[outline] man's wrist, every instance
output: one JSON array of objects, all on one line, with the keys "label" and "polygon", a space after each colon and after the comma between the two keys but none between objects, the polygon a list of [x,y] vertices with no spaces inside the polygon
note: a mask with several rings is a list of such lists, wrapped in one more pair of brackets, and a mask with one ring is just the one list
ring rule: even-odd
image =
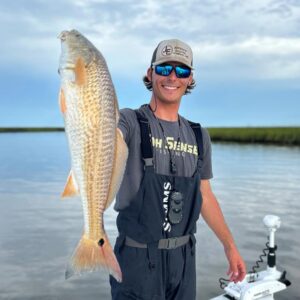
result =
[{"label": "man's wrist", "polygon": [[231,241],[227,241],[223,242],[223,246],[225,251],[229,251],[237,248],[236,247],[236,246],[233,240]]}]

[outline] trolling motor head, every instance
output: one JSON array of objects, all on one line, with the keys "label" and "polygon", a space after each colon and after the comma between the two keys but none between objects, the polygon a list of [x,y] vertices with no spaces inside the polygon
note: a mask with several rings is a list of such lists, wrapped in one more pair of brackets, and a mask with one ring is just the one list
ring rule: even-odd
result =
[{"label": "trolling motor head", "polygon": [[269,232],[269,248],[275,248],[275,234],[276,230],[280,227],[281,222],[279,217],[274,215],[266,215],[263,220],[265,226],[268,228]]},{"label": "trolling motor head", "polygon": [[270,230],[276,230],[280,227],[281,221],[279,217],[274,215],[266,215],[263,220],[265,226]]},{"label": "trolling motor head", "polygon": [[277,249],[277,247],[275,244],[275,234],[276,230],[280,227],[281,222],[279,217],[274,215],[266,215],[263,220],[265,226],[268,228],[269,232],[269,242],[268,249],[269,249],[267,265],[268,265],[268,270],[271,272],[275,271],[276,273],[276,255],[275,253]]}]

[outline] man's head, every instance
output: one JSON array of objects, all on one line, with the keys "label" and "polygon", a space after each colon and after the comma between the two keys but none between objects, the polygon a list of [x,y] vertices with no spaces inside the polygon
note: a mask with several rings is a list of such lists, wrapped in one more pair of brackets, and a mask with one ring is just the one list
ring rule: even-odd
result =
[{"label": "man's head", "polygon": [[[177,39],[162,40],[155,49],[152,56],[150,68],[148,69],[147,76],[144,76],[143,81],[148,90],[153,90],[153,83],[151,78],[152,72],[162,76],[168,76],[174,70],[178,78],[189,75],[187,72],[191,73],[191,71],[193,68],[193,55],[192,50],[189,45]],[[195,82],[191,75],[187,87],[184,94],[188,94],[195,86]],[[174,66],[173,70],[171,66]],[[160,67],[163,66],[163,69]],[[175,66],[178,66],[176,69]]]}]

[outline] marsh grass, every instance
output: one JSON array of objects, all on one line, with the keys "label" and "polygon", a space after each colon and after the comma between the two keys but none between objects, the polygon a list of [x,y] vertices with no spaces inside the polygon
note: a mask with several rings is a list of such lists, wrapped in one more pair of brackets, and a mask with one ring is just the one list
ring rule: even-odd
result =
[{"label": "marsh grass", "polygon": [[64,128],[60,127],[3,127],[1,128],[0,129],[0,133],[9,133],[26,132],[55,132],[64,131]]},{"label": "marsh grass", "polygon": [[232,127],[224,128],[208,128],[212,141],[225,142],[251,143],[273,144],[286,145],[300,145],[300,127]]},{"label": "marsh grass", "polygon": [[[216,128],[212,128],[208,128],[209,133],[213,142],[226,142],[249,143],[274,144],[283,145],[300,145],[300,127],[225,127]],[[0,133],[29,132],[60,132],[64,131],[64,127],[14,127],[6,128],[2,127],[4,128],[0,128]]]}]

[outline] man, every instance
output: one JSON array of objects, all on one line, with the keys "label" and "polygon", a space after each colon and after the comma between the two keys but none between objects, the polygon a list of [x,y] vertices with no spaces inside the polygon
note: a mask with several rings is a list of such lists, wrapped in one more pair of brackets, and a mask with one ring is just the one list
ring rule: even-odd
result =
[{"label": "man", "polygon": [[117,220],[119,235],[114,249],[123,274],[123,282],[119,283],[111,277],[112,296],[114,300],[124,299],[189,300],[196,299],[195,243],[196,222],[199,217],[200,211],[204,219],[222,243],[229,263],[228,275],[233,282],[241,281],[245,275],[245,265],[236,247],[231,234],[225,222],[216,198],[213,193],[209,181],[212,177],[211,162],[211,147],[208,132],[198,124],[190,122],[178,114],[182,96],[190,92],[196,86],[193,77],[193,56],[191,48],[180,40],[173,39],[160,42],[154,51],[150,66],[144,79],[145,86],[152,91],[150,104],[144,105],[139,110],[122,109],[119,127],[129,149],[129,155],[123,181],[116,200],[115,208],[119,213]]}]

